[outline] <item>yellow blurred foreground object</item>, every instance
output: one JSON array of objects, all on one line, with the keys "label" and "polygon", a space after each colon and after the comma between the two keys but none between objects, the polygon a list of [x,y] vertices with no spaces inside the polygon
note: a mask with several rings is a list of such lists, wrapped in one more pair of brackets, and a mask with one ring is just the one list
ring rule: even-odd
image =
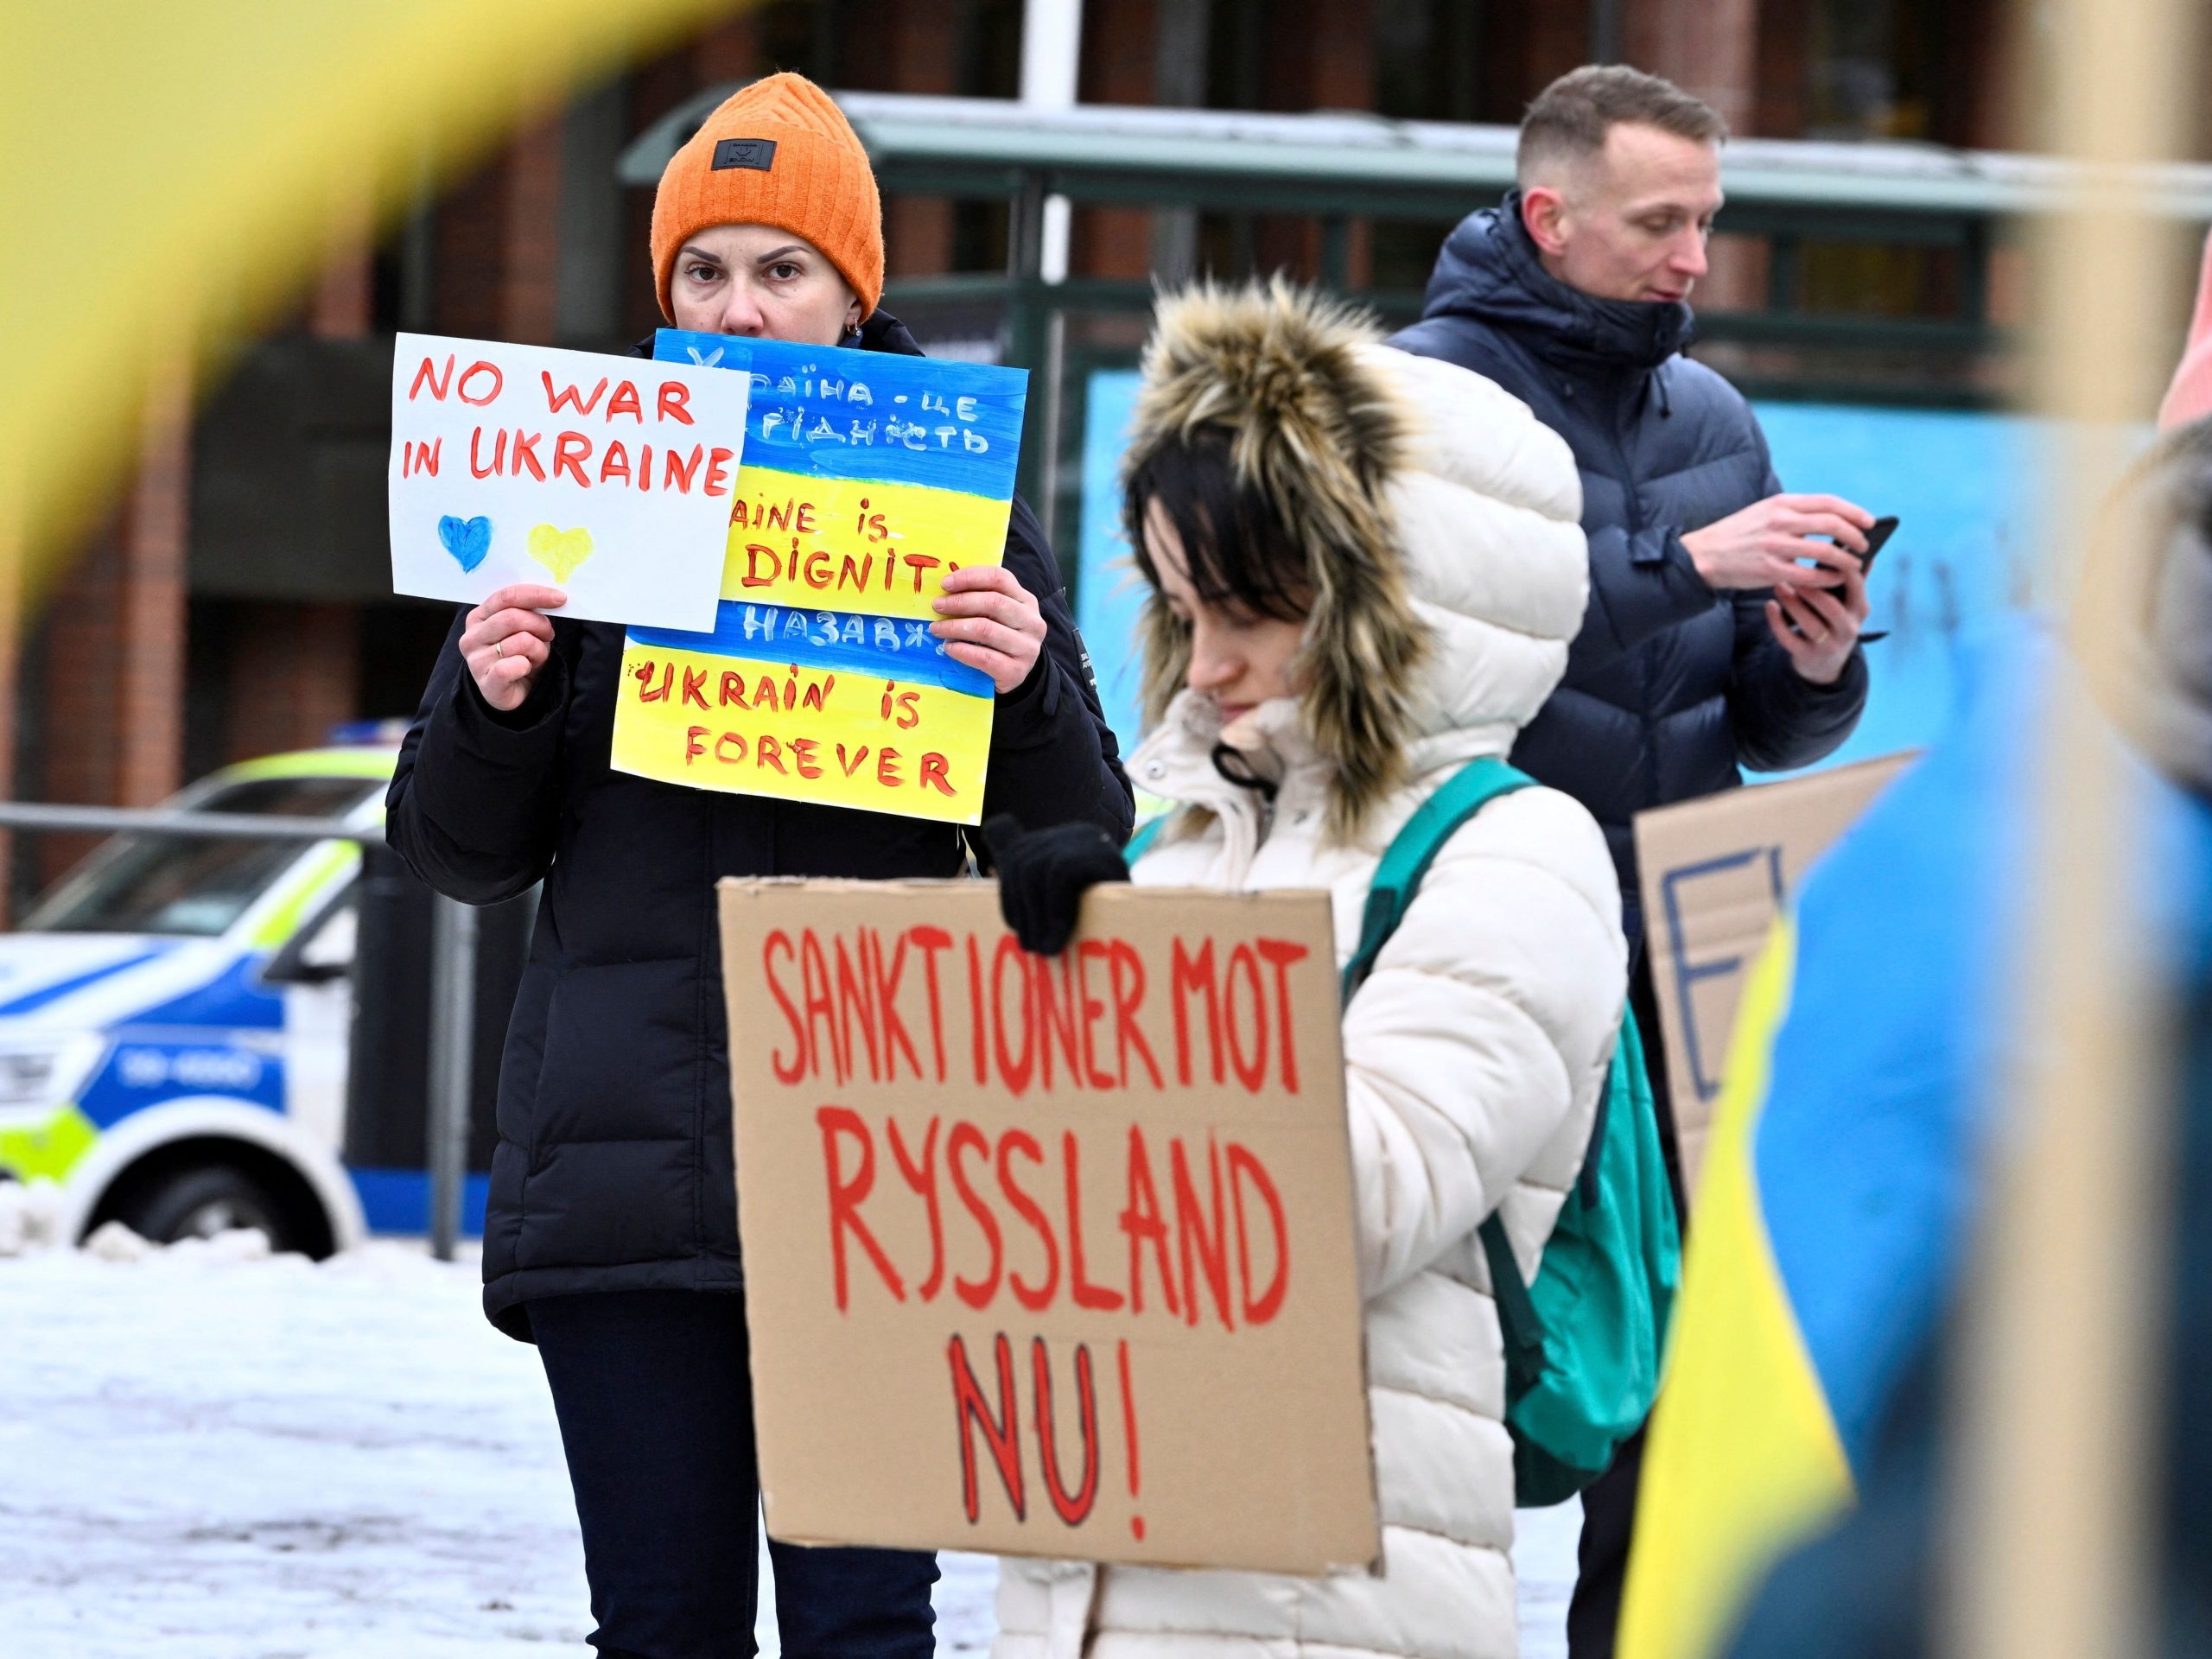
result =
[{"label": "yellow blurred foreground object", "polygon": [[52,566],[136,463],[149,388],[207,384],[207,370],[274,315],[333,251],[357,245],[429,183],[442,181],[524,120],[551,110],[568,89],[716,18],[744,10],[749,0],[73,0],[10,6],[0,25],[0,572],[22,559],[20,590],[35,599]]},{"label": "yellow blurred foreground object", "polygon": [[1618,1641],[1621,1659],[1707,1659],[1735,1624],[1748,1591],[1758,1583],[1774,1560],[1851,1500],[1852,1477],[1828,1404],[1774,1257],[1752,1156],[1757,1128],[1768,1095],[1775,1038],[1788,1011],[1796,954],[1796,929],[1786,917],[1777,926],[1745,989],[1690,1233],[1669,1362],[1650,1428]]}]

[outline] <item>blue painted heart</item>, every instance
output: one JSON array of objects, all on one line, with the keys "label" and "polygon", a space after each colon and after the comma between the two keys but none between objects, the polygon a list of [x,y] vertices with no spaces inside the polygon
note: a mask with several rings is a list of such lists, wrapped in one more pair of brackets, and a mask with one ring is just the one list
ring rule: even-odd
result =
[{"label": "blue painted heart", "polygon": [[472,573],[487,556],[493,527],[488,517],[480,516],[466,519],[447,514],[439,519],[438,532],[441,541],[464,573]]}]

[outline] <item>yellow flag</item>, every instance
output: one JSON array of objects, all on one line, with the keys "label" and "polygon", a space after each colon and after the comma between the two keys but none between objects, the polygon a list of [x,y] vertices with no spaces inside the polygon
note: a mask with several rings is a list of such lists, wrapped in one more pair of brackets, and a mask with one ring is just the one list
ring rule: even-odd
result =
[{"label": "yellow flag", "polygon": [[23,556],[29,592],[136,461],[139,412],[149,385],[187,376],[200,385],[244,339],[268,322],[336,246],[399,211],[428,179],[447,179],[521,122],[554,110],[568,91],[749,3],[739,0],[55,0],[0,10],[0,557]]}]

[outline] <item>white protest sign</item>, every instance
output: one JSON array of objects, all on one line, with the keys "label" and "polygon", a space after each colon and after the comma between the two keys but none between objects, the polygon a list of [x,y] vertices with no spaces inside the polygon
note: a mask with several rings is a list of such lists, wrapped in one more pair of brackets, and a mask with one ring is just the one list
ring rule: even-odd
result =
[{"label": "white protest sign", "polygon": [[751,377],[711,368],[494,342],[400,334],[396,343],[388,493],[395,593],[472,603],[512,582],[553,583],[570,595],[562,616],[698,632],[715,628],[734,480],[741,463]]}]

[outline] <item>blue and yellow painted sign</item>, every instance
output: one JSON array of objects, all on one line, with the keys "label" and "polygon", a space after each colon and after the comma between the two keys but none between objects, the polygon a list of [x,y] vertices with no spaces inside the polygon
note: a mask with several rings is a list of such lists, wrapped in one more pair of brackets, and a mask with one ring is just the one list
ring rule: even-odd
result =
[{"label": "blue and yellow painted sign", "polygon": [[730,522],[722,598],[930,620],[945,575],[964,564],[1000,563],[1009,518],[1026,400],[1027,372],[1001,367],[663,329],[655,338],[658,359],[749,369],[753,385]]},{"label": "blue and yellow painted sign", "polygon": [[753,385],[733,502],[717,626],[711,634],[632,628],[627,638],[611,759],[615,768],[671,783],[969,823],[979,823],[995,696],[989,677],[952,659],[929,630],[944,578],[963,565],[1000,563],[1010,515],[1027,378],[1020,370],[662,329],[655,357],[750,372]]}]

